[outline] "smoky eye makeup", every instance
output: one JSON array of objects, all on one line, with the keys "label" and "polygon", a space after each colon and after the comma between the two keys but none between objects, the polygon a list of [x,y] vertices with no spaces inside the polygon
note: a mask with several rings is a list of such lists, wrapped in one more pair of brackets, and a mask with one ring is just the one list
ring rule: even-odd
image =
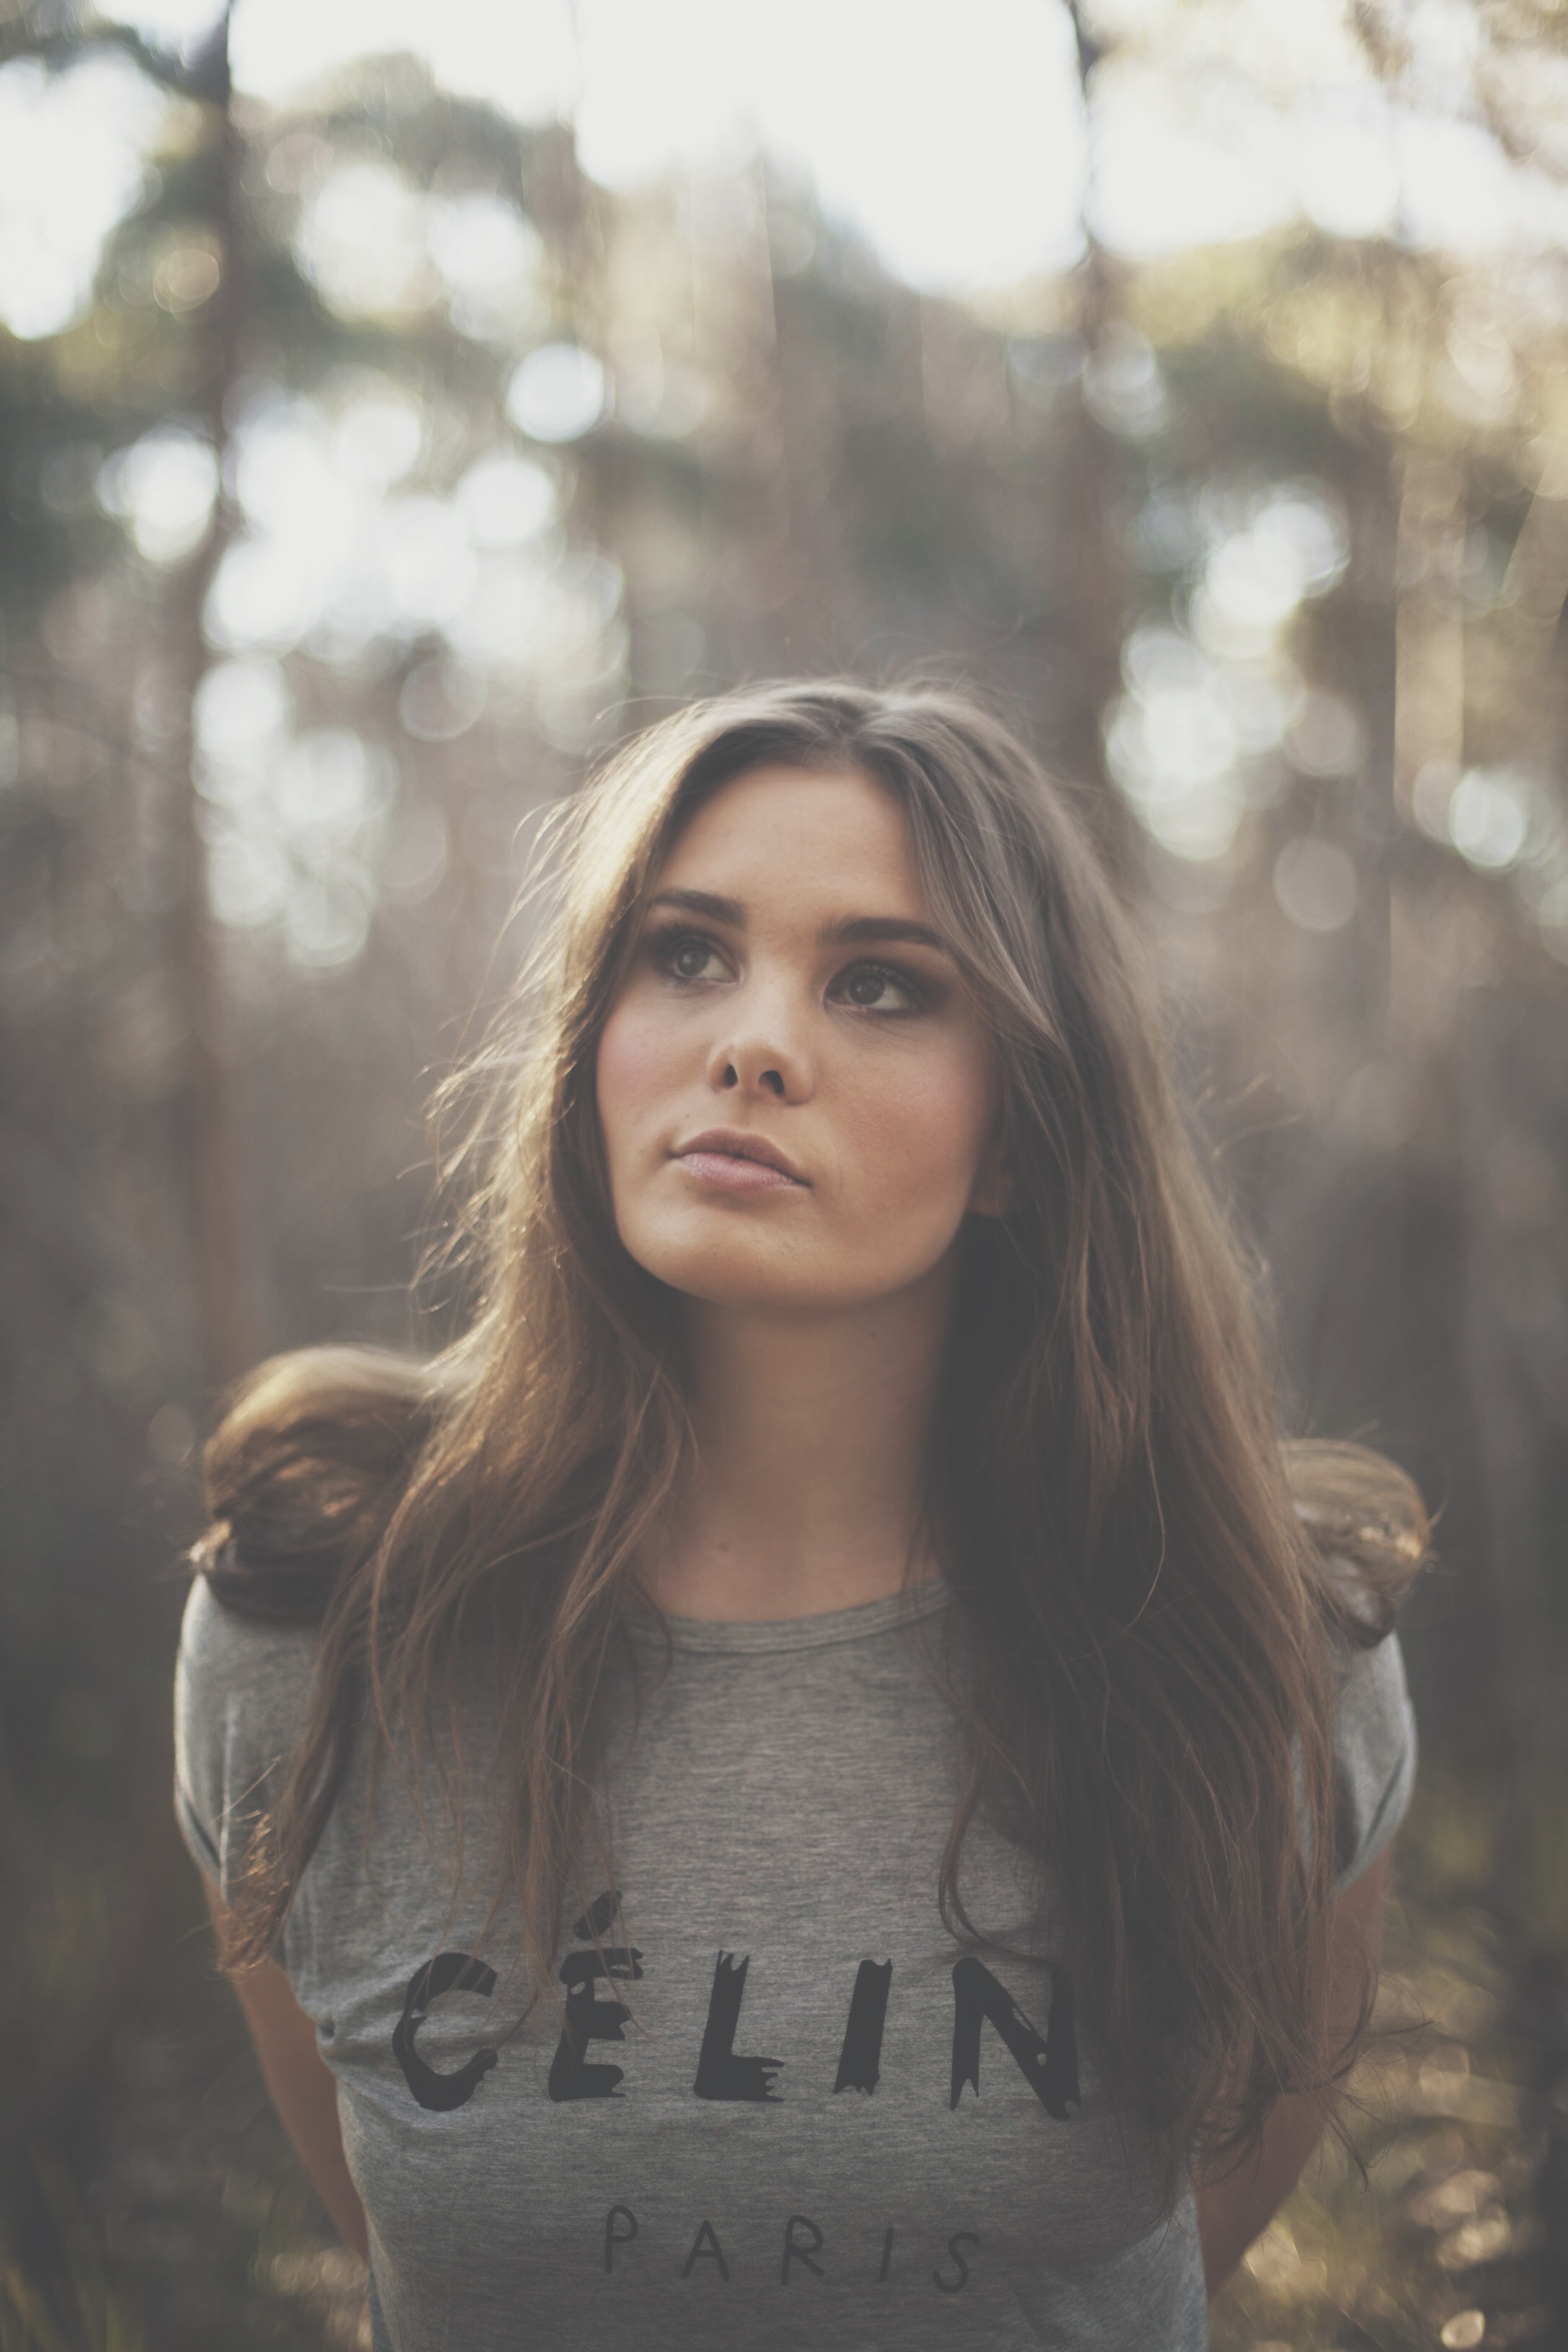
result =
[{"label": "smoky eye makeup", "polygon": [[666,923],[650,927],[642,942],[642,951],[660,975],[687,986],[715,976],[703,966],[716,961],[728,969],[728,959],[719,942],[708,934],[693,929],[689,923]]},{"label": "smoky eye makeup", "polygon": [[[859,960],[840,971],[828,989],[829,998],[859,1011],[889,1018],[909,1018],[932,1010],[941,1000],[941,987],[910,968],[883,961]],[[885,1001],[889,991],[900,1002]]]},{"label": "smoky eye makeup", "polygon": [[[938,1010],[951,991],[946,981],[886,957],[859,956],[845,963],[829,978],[824,992],[830,1003],[879,1020],[909,1020]],[[640,942],[640,954],[659,976],[679,988],[697,987],[732,974],[732,954],[721,940],[686,919],[651,923]]]}]

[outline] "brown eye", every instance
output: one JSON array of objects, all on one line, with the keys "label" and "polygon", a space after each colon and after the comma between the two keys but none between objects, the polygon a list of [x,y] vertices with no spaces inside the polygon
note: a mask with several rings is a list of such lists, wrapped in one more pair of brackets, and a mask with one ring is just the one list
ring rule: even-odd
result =
[{"label": "brown eye", "polygon": [[654,953],[657,966],[677,982],[692,982],[715,977],[714,966],[720,961],[718,950],[711,941],[696,935],[684,934],[655,943]]},{"label": "brown eye", "polygon": [[926,1009],[928,995],[912,978],[890,968],[860,964],[842,976],[833,991],[838,1001],[858,1009],[887,1014],[907,1014]]}]

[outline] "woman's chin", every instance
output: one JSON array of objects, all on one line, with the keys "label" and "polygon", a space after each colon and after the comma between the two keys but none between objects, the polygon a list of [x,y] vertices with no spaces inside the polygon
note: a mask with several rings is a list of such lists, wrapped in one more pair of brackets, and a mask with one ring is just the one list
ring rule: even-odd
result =
[{"label": "woman's chin", "polygon": [[847,1270],[836,1277],[831,1269],[805,1267],[762,1251],[668,1253],[640,1260],[665,1286],[695,1302],[729,1312],[782,1316],[835,1314],[866,1305],[881,1295],[879,1288],[868,1289],[862,1270]]},{"label": "woman's chin", "polygon": [[693,1302],[731,1313],[779,1316],[832,1314],[865,1303],[858,1295],[837,1286],[803,1281],[799,1276],[782,1274],[771,1279],[752,1270],[723,1276],[708,1269],[685,1280],[667,1281],[668,1286]]}]

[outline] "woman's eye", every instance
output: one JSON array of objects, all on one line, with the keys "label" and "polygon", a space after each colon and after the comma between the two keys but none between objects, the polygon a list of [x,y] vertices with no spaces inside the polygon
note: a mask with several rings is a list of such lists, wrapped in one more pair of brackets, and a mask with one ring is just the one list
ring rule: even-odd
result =
[{"label": "woman's eye", "polygon": [[859,1009],[883,1013],[911,1013],[924,1008],[924,994],[908,976],[884,967],[857,966],[838,982],[837,992],[841,1000]]},{"label": "woman's eye", "polygon": [[656,948],[657,960],[667,973],[678,981],[693,982],[715,976],[715,968],[721,961],[718,951],[710,941],[693,936],[686,936],[658,943]]}]

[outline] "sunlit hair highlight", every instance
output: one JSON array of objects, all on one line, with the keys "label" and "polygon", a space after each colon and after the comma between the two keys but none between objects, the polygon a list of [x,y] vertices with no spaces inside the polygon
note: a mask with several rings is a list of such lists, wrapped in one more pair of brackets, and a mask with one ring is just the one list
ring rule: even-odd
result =
[{"label": "sunlit hair highlight", "polygon": [[1152,987],[1076,804],[997,720],[952,692],[827,684],[761,688],[690,707],[637,739],[557,814],[552,848],[555,906],[517,997],[446,1103],[468,1114],[452,1160],[464,1204],[454,1228],[475,1301],[465,1336],[428,1365],[345,1349],[277,1360],[245,1387],[207,1452],[212,1526],[197,1558],[230,1605],[321,1621],[310,1717],[285,1798],[254,1844],[230,1942],[237,1966],[270,1952],[336,1796],[351,1742],[416,1735],[447,1707],[473,1659],[489,1662],[510,1781],[501,1876],[520,1895],[531,1983],[549,1982],[563,1904],[588,1902],[598,1700],[647,1551],[678,1494],[693,1449],[670,1298],[621,1246],[612,1213],[593,1093],[595,1049],[659,866],[683,819],[723,783],[763,764],[858,771],[883,786],[905,813],[916,874],[994,1040],[1008,1213],[969,1220],[933,1454],[931,1525],[957,1601],[952,1676],[965,1753],[939,1894],[955,1932],[985,1938],[964,1903],[964,1835],[979,1813],[1000,1823],[1049,1874],[1082,2018],[1125,2095],[1166,2137],[1172,2192],[1185,2150],[1245,2147],[1280,2093],[1323,2086],[1344,2054],[1327,2046],[1326,1932],[1336,1863],[1330,1735],[1342,1644],[1379,1639],[1426,1544],[1419,1497],[1393,1466],[1355,1447],[1281,1447],[1272,1423],[1252,1285],[1172,1100]]}]

